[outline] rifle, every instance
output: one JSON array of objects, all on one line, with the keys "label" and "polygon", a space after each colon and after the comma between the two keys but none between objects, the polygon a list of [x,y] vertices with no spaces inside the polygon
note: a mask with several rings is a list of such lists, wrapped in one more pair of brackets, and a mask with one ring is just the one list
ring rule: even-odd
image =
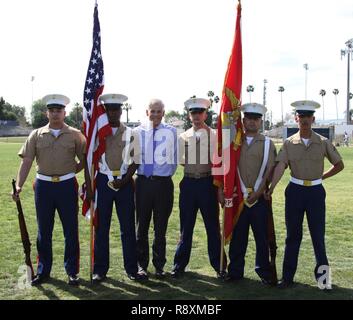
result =
[{"label": "rifle", "polygon": [[276,262],[276,254],[277,248],[275,232],[273,215],[272,204],[272,198],[266,202],[268,202],[268,225],[267,223],[268,231],[268,242],[270,254],[270,281],[273,286],[277,285],[278,277],[277,279]]},{"label": "rifle", "polygon": [[[34,277],[34,272],[32,264],[30,255],[31,249],[31,245],[28,233],[24,216],[20,199],[19,199],[15,201],[17,202],[16,203],[18,214],[19,226],[20,228],[21,238],[24,250],[25,256],[25,262],[27,266],[27,278],[30,282]],[[13,193],[16,194],[16,181],[13,179],[12,181]]]}]

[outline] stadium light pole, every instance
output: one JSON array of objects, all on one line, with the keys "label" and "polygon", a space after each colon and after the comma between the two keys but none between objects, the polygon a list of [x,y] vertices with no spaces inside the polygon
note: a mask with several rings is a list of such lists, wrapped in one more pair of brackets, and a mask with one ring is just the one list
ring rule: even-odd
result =
[{"label": "stadium light pole", "polygon": [[308,76],[307,77],[308,73],[309,66],[308,68],[308,63],[305,63],[303,66],[305,70],[305,100],[307,100],[307,90]]},{"label": "stadium light pole", "polygon": [[353,48],[353,38],[344,43],[346,44],[346,48],[343,50],[341,50],[341,59],[345,56],[347,55],[347,101],[346,114],[346,118],[347,124],[350,124],[351,120],[350,113],[350,60],[353,59],[353,54],[352,56]]},{"label": "stadium light pole", "polygon": [[33,76],[31,76],[31,100],[32,98],[31,103],[31,107],[33,106],[34,96],[34,83],[35,77]]},{"label": "stadium light pole", "polygon": [[126,123],[129,123],[128,113],[132,108],[131,104],[127,103],[125,103],[122,109],[126,111],[127,119]]},{"label": "stadium light pole", "polygon": [[[266,86],[268,82],[268,80],[266,79],[262,80],[264,81],[263,96],[263,106],[266,106],[266,88],[267,90]],[[263,133],[265,130],[265,126],[266,116],[266,112],[263,117]]]}]

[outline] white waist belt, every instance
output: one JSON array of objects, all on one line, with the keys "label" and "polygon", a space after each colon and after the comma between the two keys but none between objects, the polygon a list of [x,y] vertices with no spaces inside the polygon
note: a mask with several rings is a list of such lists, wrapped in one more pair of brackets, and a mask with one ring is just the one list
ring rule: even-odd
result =
[{"label": "white waist belt", "polygon": [[55,182],[59,182],[67,180],[72,178],[75,177],[75,173],[71,173],[64,175],[60,176],[58,175],[52,176],[48,176],[40,174],[37,174],[36,177],[38,179],[46,181]]},{"label": "white waist belt", "polygon": [[120,170],[116,170],[112,171],[108,170],[103,170],[101,167],[99,170],[100,174],[101,173],[108,176],[110,175],[115,176],[120,176]]},{"label": "white waist belt", "polygon": [[303,180],[292,177],[291,176],[290,180],[293,184],[294,183],[298,185],[307,186],[313,186],[322,184],[322,179],[312,180]]}]

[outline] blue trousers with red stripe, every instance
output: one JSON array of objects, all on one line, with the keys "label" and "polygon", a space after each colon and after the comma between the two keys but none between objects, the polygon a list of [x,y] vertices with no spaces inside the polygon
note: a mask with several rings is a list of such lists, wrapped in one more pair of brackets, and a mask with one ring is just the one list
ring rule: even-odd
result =
[{"label": "blue trousers with red stripe", "polygon": [[248,243],[249,227],[251,226],[253,232],[256,245],[256,249],[255,272],[262,278],[268,279],[270,276],[270,270],[269,255],[267,223],[268,223],[268,204],[261,196],[253,207],[248,208],[245,204],[237,223],[234,228],[232,237],[229,248],[229,253],[230,263],[228,267],[228,274],[235,279],[244,277],[245,257]]},{"label": "blue trousers with red stripe", "polygon": [[138,269],[137,264],[136,242],[135,225],[135,215],[134,192],[133,184],[132,180],[117,191],[113,190],[107,186],[108,178],[105,174],[98,173],[97,178],[97,182],[98,198],[97,202],[98,212],[98,225],[96,229],[95,238],[94,267],[94,273],[102,276],[106,275],[109,269],[109,234],[113,207],[114,202],[120,224],[120,233],[122,244],[124,264],[124,268],[128,274],[136,274]]},{"label": "blue trousers with red stripe", "polygon": [[316,260],[316,266],[314,270],[314,274],[317,279],[322,275],[318,273],[319,266],[328,266],[328,261],[325,246],[325,201],[326,193],[322,185],[308,187],[298,185],[290,182],[285,191],[286,200],[285,203],[285,214],[287,234],[283,266],[283,278],[287,281],[292,281],[297,269],[299,251],[303,234],[302,228],[305,211],[307,217],[308,225],[314,249]]},{"label": "blue trousers with red stripe", "polygon": [[[184,177],[180,184],[179,206],[180,210],[180,240],[177,246],[174,258],[173,270],[184,270],[189,262],[191,253],[193,232],[199,208],[205,225],[207,236],[208,254],[210,262],[215,271],[220,271],[221,239],[219,217],[219,211],[216,188],[213,184],[213,177],[208,177],[197,179]],[[223,264],[226,265],[226,259]]]},{"label": "blue trousers with red stripe", "polygon": [[57,209],[63,227],[65,242],[64,265],[67,275],[77,275],[79,272],[79,246],[78,223],[78,189],[76,177],[65,181],[54,183],[37,179],[34,186],[35,194],[35,202],[37,215],[38,231],[37,239],[38,261],[37,274],[44,275],[50,275],[53,260],[52,247],[52,234],[54,226],[55,212]]}]

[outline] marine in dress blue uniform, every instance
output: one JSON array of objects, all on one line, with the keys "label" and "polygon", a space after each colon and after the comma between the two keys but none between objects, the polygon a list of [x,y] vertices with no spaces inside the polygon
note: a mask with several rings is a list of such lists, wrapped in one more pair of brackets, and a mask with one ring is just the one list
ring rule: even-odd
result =
[{"label": "marine in dress blue uniform", "polygon": [[[65,241],[64,266],[69,278],[69,285],[79,285],[79,259],[78,211],[78,187],[75,174],[82,169],[85,150],[85,139],[79,130],[73,128],[64,124],[65,112],[65,107],[70,101],[65,95],[53,94],[42,98],[48,109],[49,124],[32,132],[18,154],[22,159],[17,180],[17,194],[20,192],[30,170],[33,160],[36,159],[37,165],[37,174],[34,186],[38,229],[37,243],[38,257],[37,275],[32,281],[32,285],[37,285],[47,280],[50,276],[52,265],[52,234],[54,223],[55,211],[57,210],[63,226]],[[77,156],[79,162],[75,161]]]},{"label": "marine in dress blue uniform", "polygon": [[[317,102],[304,100],[292,103],[296,113],[295,118],[300,130],[285,141],[277,157],[278,164],[276,167],[268,194],[269,196],[282,176],[286,168],[290,167],[290,182],[285,191],[285,215],[287,232],[283,265],[283,277],[279,284],[280,289],[292,286],[297,267],[299,251],[303,233],[302,228],[304,214],[306,213],[308,224],[316,258],[316,263],[314,274],[320,289],[331,289],[331,280],[329,274],[329,264],[326,252],[325,243],[325,201],[326,193],[322,184],[323,180],[336,174],[344,168],[343,161],[337,150],[329,140],[319,135],[311,129],[315,119],[314,111],[321,106]],[[325,156],[333,166],[328,171],[324,172],[324,160]]]}]

